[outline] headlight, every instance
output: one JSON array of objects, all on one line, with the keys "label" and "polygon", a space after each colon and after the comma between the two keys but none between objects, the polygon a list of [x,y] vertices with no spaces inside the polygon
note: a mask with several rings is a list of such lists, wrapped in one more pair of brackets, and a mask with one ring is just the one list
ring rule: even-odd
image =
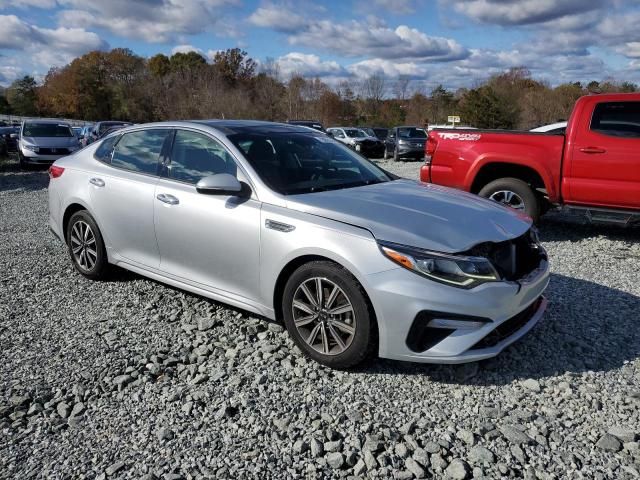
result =
[{"label": "headlight", "polygon": [[398,141],[398,144],[401,145],[407,145],[410,143],[406,140],[402,139]]},{"label": "headlight", "polygon": [[22,145],[24,149],[29,150],[34,152],[38,152],[39,151],[39,147],[34,145],[26,144],[26,143]]},{"label": "headlight", "polygon": [[459,256],[428,251],[386,242],[379,242],[380,249],[385,256],[399,265],[432,280],[452,286],[469,289],[486,282],[501,281],[500,277],[496,270],[488,259],[480,257]]}]

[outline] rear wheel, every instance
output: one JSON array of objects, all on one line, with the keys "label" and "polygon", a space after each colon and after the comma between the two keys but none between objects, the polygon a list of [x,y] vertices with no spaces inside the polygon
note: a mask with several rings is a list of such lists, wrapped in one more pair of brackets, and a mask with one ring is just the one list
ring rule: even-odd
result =
[{"label": "rear wheel", "polygon": [[70,257],[75,268],[82,275],[93,280],[98,280],[106,277],[108,270],[108,264],[106,252],[103,239],[97,225],[92,217],[86,210],[82,210],[73,214],[68,223],[66,233],[66,241]]},{"label": "rear wheel", "polygon": [[372,353],[375,345],[375,319],[370,309],[363,289],[354,277],[345,269],[331,262],[325,261],[319,261],[306,264],[298,268],[290,277],[285,287],[283,297],[283,314],[286,327],[293,340],[305,355],[326,366],[340,369],[352,367],[360,363]]},{"label": "rear wheel", "polygon": [[479,195],[510,207],[516,210],[524,212],[528,215],[536,222],[540,219],[540,202],[536,194],[530,186],[525,182],[516,178],[502,178],[491,182],[480,190]]},{"label": "rear wheel", "polygon": [[394,149],[393,158],[394,162],[398,162],[399,160],[399,154],[397,146]]}]

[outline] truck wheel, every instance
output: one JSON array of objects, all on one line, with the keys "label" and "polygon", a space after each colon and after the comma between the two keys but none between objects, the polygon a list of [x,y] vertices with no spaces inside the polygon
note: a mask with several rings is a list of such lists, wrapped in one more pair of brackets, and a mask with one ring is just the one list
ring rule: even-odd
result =
[{"label": "truck wheel", "polygon": [[479,195],[525,213],[531,217],[536,223],[540,218],[540,203],[535,193],[527,183],[517,178],[502,178],[492,181],[480,190]]}]

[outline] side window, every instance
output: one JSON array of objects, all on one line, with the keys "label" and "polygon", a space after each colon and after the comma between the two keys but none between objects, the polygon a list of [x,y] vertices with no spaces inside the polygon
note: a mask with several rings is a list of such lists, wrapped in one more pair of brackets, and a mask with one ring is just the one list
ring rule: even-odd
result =
[{"label": "side window", "polygon": [[590,130],[606,135],[619,137],[636,138],[640,138],[640,102],[606,102],[597,104],[594,110]]},{"label": "side window", "polygon": [[124,134],[121,139],[117,144],[113,154],[111,164],[116,167],[136,172],[148,174],[157,174],[159,156],[164,142],[169,130],[165,129],[150,129]]},{"label": "side window", "polygon": [[99,145],[94,154],[94,158],[100,161],[107,163],[111,163],[111,156],[115,145],[120,137],[116,135],[112,137],[107,138]]},{"label": "side window", "polygon": [[186,130],[177,130],[174,141],[171,156],[171,161],[167,170],[168,178],[195,184],[204,177],[215,174],[228,173],[236,176],[237,172],[236,164],[233,158],[219,142],[203,134]]},{"label": "side window", "polygon": [[336,130],[336,137],[341,138],[345,138],[345,136],[342,130]]}]

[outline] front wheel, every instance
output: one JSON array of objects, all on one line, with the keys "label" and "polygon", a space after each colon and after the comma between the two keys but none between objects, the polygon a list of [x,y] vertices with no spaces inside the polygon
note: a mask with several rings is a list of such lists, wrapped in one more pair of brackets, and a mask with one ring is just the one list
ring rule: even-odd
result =
[{"label": "front wheel", "polygon": [[519,179],[513,178],[503,178],[491,182],[480,190],[479,195],[525,213],[532,218],[534,222],[538,222],[540,215],[540,203],[533,189],[525,182]]},{"label": "front wheel", "polygon": [[319,363],[332,368],[343,369],[355,366],[360,363],[372,353],[375,347],[375,319],[362,288],[355,278],[345,269],[338,265],[327,261],[316,261],[301,266],[291,275],[285,287],[282,302],[284,321],[290,336],[303,353]]},{"label": "front wheel", "polygon": [[96,223],[92,216],[87,211],[83,210],[72,215],[68,223],[66,233],[66,241],[70,257],[75,268],[79,273],[88,278],[94,280],[99,280],[105,278],[108,272],[108,261],[103,239]]}]

